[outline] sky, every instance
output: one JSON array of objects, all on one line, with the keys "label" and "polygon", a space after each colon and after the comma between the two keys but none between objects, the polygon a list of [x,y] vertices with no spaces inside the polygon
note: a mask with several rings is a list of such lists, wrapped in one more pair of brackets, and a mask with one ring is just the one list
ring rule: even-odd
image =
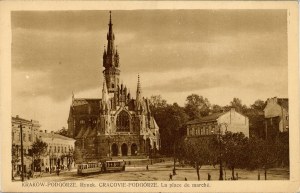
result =
[{"label": "sky", "polygon": [[[288,97],[287,23],[286,10],[125,10],[117,10],[112,12],[113,29],[115,34],[115,43],[118,49],[120,57],[121,82],[129,88],[131,95],[135,97],[138,73],[140,77],[143,96],[148,98],[152,95],[160,95],[170,103],[176,102],[183,107],[187,96],[193,93],[206,97],[213,104],[228,105],[234,97],[240,98],[244,104],[249,105],[258,99],[265,100],[272,97]],[[109,11],[14,11],[11,18],[12,26],[12,116],[18,115],[23,118],[38,120],[41,124],[43,130],[55,131],[67,126],[67,121],[73,91],[76,98],[100,98],[103,84],[102,68],[102,56],[104,47],[107,43],[106,36],[108,29]]]}]

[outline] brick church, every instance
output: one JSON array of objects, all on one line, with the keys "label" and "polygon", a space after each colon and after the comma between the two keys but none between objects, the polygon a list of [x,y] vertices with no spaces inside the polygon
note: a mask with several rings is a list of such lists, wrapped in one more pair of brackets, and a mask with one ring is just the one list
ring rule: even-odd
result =
[{"label": "brick church", "polygon": [[73,94],[68,119],[68,135],[76,140],[75,144],[75,148],[82,152],[86,161],[99,159],[107,157],[122,156],[134,157],[135,156],[150,156],[156,153],[160,148],[160,138],[159,129],[150,111],[149,104],[150,101],[142,96],[140,80],[138,75],[136,95],[135,100],[131,95],[126,86],[120,83],[119,54],[114,45],[115,36],[113,32],[113,26],[110,13],[109,30],[107,36],[107,46],[104,50],[103,57],[103,74],[104,78],[102,92],[102,99],[98,98],[75,98]]}]

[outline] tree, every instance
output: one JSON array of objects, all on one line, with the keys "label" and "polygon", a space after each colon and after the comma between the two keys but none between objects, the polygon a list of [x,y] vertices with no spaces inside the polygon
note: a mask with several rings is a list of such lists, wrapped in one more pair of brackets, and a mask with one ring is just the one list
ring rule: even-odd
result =
[{"label": "tree", "polygon": [[215,104],[213,105],[212,106],[211,112],[213,113],[217,113],[222,111],[224,109],[220,106]]},{"label": "tree", "polygon": [[235,108],[237,111],[242,113],[246,111],[245,110],[247,109],[247,106],[242,104],[242,103],[241,99],[237,98],[233,98],[233,99],[230,103],[231,107]]},{"label": "tree", "polygon": [[33,158],[33,162],[34,164],[32,165],[40,167],[40,158],[46,154],[47,152],[47,147],[48,147],[47,143],[43,142],[41,139],[37,139],[32,145],[32,149],[31,151]]},{"label": "tree", "polygon": [[161,147],[161,153],[168,155],[172,155],[174,152],[174,147],[176,139],[176,134],[177,134],[179,130],[188,119],[188,117],[185,112],[183,107],[181,107],[176,103],[172,104],[174,105],[167,104],[166,100],[165,100],[159,95],[155,96],[151,96],[150,102],[150,106],[151,112],[154,117],[156,122],[158,125],[160,129]]},{"label": "tree", "polygon": [[60,131],[54,132],[57,134],[68,137],[68,131],[65,127],[61,127],[63,128],[59,130]]},{"label": "tree", "polygon": [[198,139],[187,138],[184,142],[183,146],[184,152],[184,159],[192,166],[196,169],[198,180],[200,180],[200,170],[202,166],[206,164],[210,164],[212,162],[211,160],[213,159],[211,154],[212,150],[211,151],[209,140],[206,138],[196,138]]},{"label": "tree", "polygon": [[246,168],[247,166],[247,161],[248,156],[246,152],[248,143],[248,138],[242,133],[233,133],[228,131],[222,136],[221,141],[223,149],[224,147],[222,159],[226,162],[226,166],[230,168],[232,172],[232,178],[235,179],[234,173],[234,169],[237,168]]},{"label": "tree", "polygon": [[259,111],[263,111],[265,107],[265,102],[259,99],[255,101],[254,104],[251,105],[251,108]]},{"label": "tree", "polygon": [[209,114],[209,110],[211,105],[207,98],[205,98],[196,94],[192,94],[187,97],[185,107],[185,111],[189,116],[189,120],[198,119]]},{"label": "tree", "polygon": [[151,95],[150,102],[150,108],[151,112],[156,112],[156,110],[160,108],[164,108],[167,107],[167,101],[160,96],[162,95],[153,95],[152,97]]}]

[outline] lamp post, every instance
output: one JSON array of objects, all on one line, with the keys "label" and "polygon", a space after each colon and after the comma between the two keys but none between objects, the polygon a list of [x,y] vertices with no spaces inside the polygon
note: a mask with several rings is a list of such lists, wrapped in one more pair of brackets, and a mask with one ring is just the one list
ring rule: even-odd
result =
[{"label": "lamp post", "polygon": [[221,150],[222,150],[221,135],[221,125],[219,125],[219,157],[220,167],[220,171],[219,180],[223,180],[223,172],[222,159],[222,155]]},{"label": "lamp post", "polygon": [[23,127],[22,122],[19,126],[20,130],[21,149],[21,179],[23,183],[24,180],[24,165],[23,150]]}]

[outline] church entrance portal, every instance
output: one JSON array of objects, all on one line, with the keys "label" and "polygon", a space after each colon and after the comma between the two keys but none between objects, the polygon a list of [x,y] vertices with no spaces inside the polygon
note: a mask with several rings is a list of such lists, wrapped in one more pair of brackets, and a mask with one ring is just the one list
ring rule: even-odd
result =
[{"label": "church entrance portal", "polygon": [[112,156],[118,156],[118,145],[114,143],[112,146]]},{"label": "church entrance portal", "polygon": [[137,154],[137,146],[134,142],[131,146],[131,155],[136,156]]},{"label": "church entrance portal", "polygon": [[123,156],[127,156],[128,152],[128,148],[127,144],[123,143],[121,147],[122,155]]}]

